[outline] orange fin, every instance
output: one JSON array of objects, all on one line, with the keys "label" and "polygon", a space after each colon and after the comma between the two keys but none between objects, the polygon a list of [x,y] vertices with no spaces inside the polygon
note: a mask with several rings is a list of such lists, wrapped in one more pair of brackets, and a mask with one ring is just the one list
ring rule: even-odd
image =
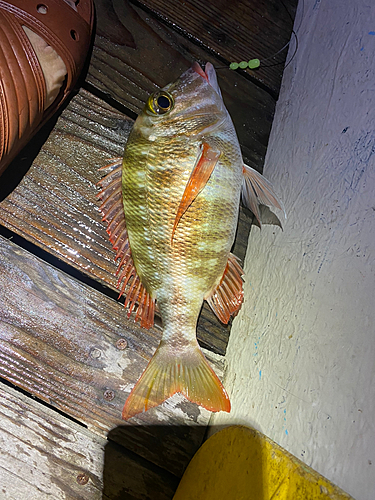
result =
[{"label": "orange fin", "polygon": [[221,153],[213,150],[207,143],[203,143],[201,147],[201,152],[198,158],[185,189],[180,205],[177,212],[172,232],[171,243],[173,240],[174,234],[179,221],[188,208],[192,203],[199,193],[205,186],[209,179]]},{"label": "orange fin", "polygon": [[131,392],[125,403],[122,414],[122,419],[127,420],[136,415],[160,404],[174,394],[180,392],[189,400],[202,406],[210,411],[230,411],[230,400],[220,381],[208,363],[198,345],[188,347],[183,353],[176,354],[175,349],[163,343],[157,350],[140,378]]},{"label": "orange fin", "polygon": [[155,300],[152,299],[141,283],[133,262],[126,227],[122,198],[122,158],[113,159],[113,162],[100,170],[109,170],[109,172],[98,184],[102,189],[97,196],[101,199],[102,203],[100,207],[103,217],[103,221],[107,221],[107,232],[109,235],[109,239],[116,253],[115,261],[119,260],[118,268],[116,275],[118,276],[117,287],[120,291],[119,298],[126,293],[125,307],[128,307],[128,318],[138,302],[138,305],[135,320],[140,320],[142,327],[149,328],[153,326],[154,322],[154,310]]},{"label": "orange fin", "polygon": [[243,301],[243,282],[242,277],[244,273],[238,262],[238,258],[232,254],[230,254],[228,260],[227,265],[220,283],[208,298],[206,299],[211,308],[221,322],[227,324],[231,315],[234,315],[239,309]]},{"label": "orange fin", "polygon": [[283,204],[277,196],[271,183],[263,176],[258,172],[247,165],[243,165],[243,174],[244,174],[242,186],[242,198],[244,205],[252,211],[256,218],[260,227],[261,227],[261,218],[259,209],[259,205],[264,205],[273,208],[279,209],[283,211],[285,218],[286,214]]}]

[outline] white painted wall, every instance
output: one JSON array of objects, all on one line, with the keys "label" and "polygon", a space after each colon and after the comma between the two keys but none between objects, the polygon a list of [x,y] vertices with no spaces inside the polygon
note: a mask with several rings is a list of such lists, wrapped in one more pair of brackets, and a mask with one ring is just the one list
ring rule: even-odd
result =
[{"label": "white painted wall", "polygon": [[304,6],[300,1],[296,22],[298,30],[299,48],[294,61],[286,68],[270,140],[264,173],[274,184],[285,203],[288,216],[284,232],[273,226],[252,229],[245,265],[246,278],[244,306],[234,323],[228,347],[225,385],[231,397],[233,410],[230,415],[220,414],[213,417],[212,424],[243,423],[255,427],[359,500],[375,500],[375,4],[373,0],[304,0]]}]

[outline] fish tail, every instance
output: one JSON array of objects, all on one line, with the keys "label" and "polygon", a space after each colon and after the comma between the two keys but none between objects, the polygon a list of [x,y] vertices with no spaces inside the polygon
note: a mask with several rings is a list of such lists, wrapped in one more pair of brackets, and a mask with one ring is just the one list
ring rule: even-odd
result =
[{"label": "fish tail", "polygon": [[204,356],[198,344],[177,355],[173,348],[162,344],[157,350],[140,378],[131,392],[125,403],[121,417],[126,420],[140,413],[160,404],[174,394],[180,392],[189,400],[213,412],[222,411],[229,412],[231,407],[229,398],[223,386]]}]

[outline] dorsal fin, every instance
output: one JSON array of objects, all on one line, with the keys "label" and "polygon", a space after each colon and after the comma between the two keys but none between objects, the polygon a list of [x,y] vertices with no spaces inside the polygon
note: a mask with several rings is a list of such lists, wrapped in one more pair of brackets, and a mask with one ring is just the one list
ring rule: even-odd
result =
[{"label": "dorsal fin", "polygon": [[142,327],[149,328],[153,326],[154,322],[154,310],[155,300],[151,298],[149,294],[142,284],[135,268],[131,253],[126,226],[122,197],[122,158],[112,159],[110,164],[100,169],[108,171],[107,175],[99,181],[98,185],[102,188],[100,192],[97,196],[102,202],[100,209],[103,216],[103,221],[107,222],[107,231],[111,243],[116,254],[115,261],[119,260],[119,262],[116,274],[118,278],[117,287],[120,291],[119,298],[126,293],[125,307],[129,308],[127,314],[129,318],[136,304],[138,304],[135,320],[140,320]]},{"label": "dorsal fin", "polygon": [[238,258],[234,255],[230,253],[228,260],[223,276],[219,284],[208,298],[206,299],[211,308],[221,322],[227,324],[231,315],[235,314],[239,309],[243,300],[243,282],[242,277],[244,273],[238,262]]}]

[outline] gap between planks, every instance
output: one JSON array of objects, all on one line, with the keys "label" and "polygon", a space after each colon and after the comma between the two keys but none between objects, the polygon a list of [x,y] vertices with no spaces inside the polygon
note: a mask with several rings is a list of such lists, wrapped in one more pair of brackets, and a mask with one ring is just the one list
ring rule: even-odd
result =
[{"label": "gap between planks", "polygon": [[125,498],[132,500],[171,500],[178,483],[178,478],[127,451],[123,447],[111,442],[68,420],[27,397],[0,383],[0,500],[46,500],[52,498],[56,500],[91,500]]},{"label": "gap between planks", "polygon": [[[116,266],[113,251],[99,213],[96,196],[98,189],[96,185],[102,174],[98,171],[99,167],[105,165],[111,157],[120,156],[133,123],[134,122],[85,90],[81,90],[64,111],[29,171],[18,186],[0,205],[0,223],[10,230],[94,279],[116,291]],[[206,304],[199,319],[197,337],[203,346],[224,356],[229,335],[230,325],[221,325]],[[242,210],[236,238],[236,246],[244,251],[246,247],[251,218]]]},{"label": "gap between planks", "polygon": [[[211,414],[177,394],[161,405],[135,418],[129,424],[121,420],[121,413],[125,400],[159,343],[161,332],[157,327],[146,331],[124,317],[124,310],[121,304],[80,283],[8,241],[0,237],[0,288],[7,291],[0,295],[0,377],[84,423],[92,431],[102,435],[110,433],[111,438],[159,466],[179,476],[200,444]],[[205,353],[220,377],[223,371],[223,358]],[[125,350],[118,343],[119,339],[125,340]]]}]

